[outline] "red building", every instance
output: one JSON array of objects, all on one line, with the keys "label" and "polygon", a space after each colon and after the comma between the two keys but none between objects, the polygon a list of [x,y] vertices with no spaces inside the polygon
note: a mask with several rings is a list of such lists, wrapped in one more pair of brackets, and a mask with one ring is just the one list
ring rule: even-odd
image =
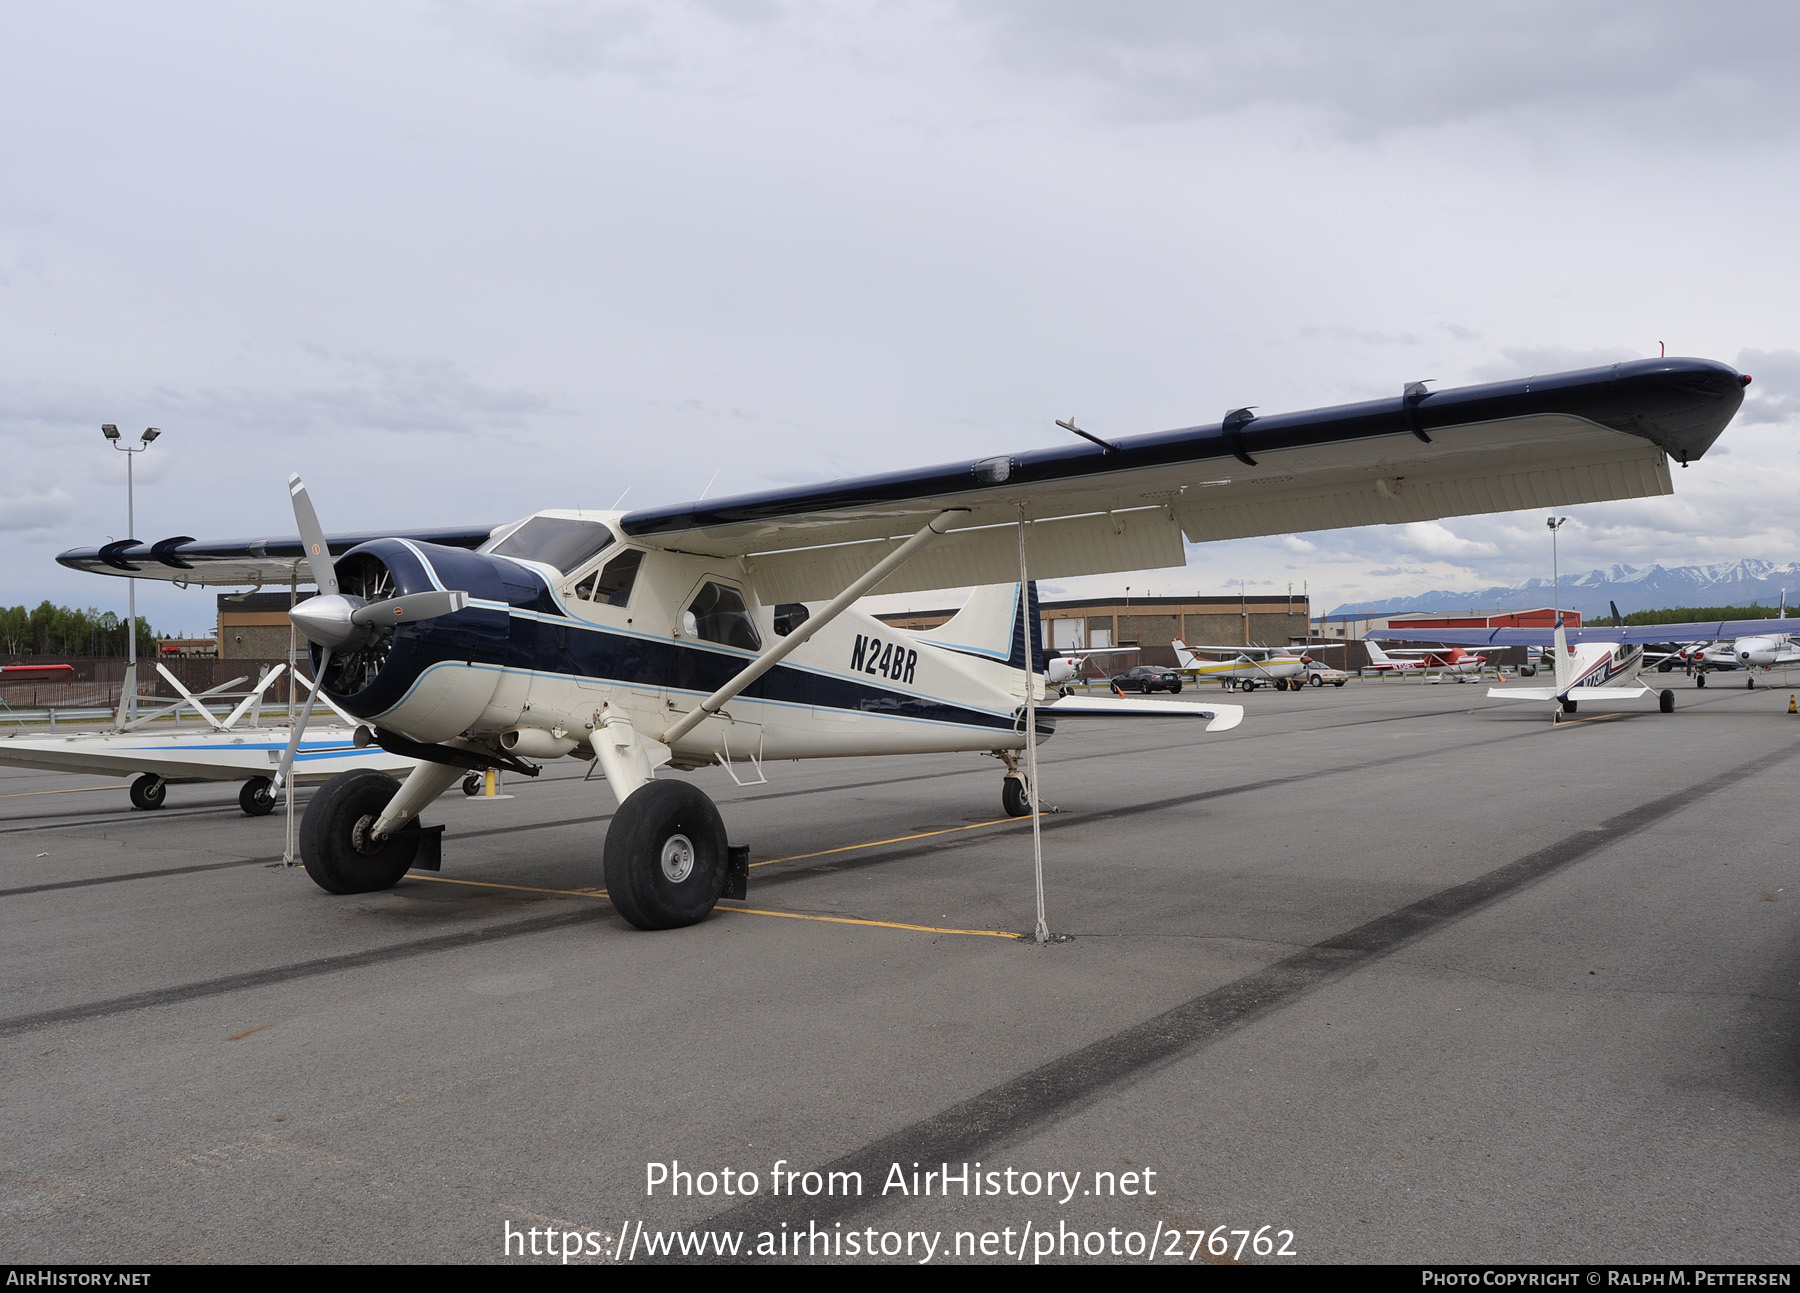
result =
[{"label": "red building", "polygon": [[[1389,630],[1434,629],[1476,629],[1510,627],[1554,628],[1555,608],[1545,608],[1497,612],[1486,615],[1451,615],[1416,613],[1388,617]],[[1562,613],[1565,628],[1583,627],[1580,612],[1565,609]]]}]

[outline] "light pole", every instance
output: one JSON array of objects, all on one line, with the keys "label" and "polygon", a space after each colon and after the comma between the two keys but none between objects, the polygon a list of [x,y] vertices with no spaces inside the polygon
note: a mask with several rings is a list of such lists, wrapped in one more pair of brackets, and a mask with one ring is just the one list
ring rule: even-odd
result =
[{"label": "light pole", "polygon": [[[125,722],[136,718],[137,662],[135,600],[135,578],[128,578],[128,664],[125,676],[121,710]],[[144,431],[136,447],[124,444],[115,424],[102,424],[102,434],[115,450],[128,453],[128,515],[127,538],[135,542],[133,459],[136,454],[144,451],[160,434],[159,429],[152,427]]]},{"label": "light pole", "polygon": [[1564,517],[1549,517],[1546,523],[1552,535],[1553,559],[1553,628],[1562,624],[1562,614],[1560,606],[1559,571],[1557,556],[1557,531],[1570,518]]}]

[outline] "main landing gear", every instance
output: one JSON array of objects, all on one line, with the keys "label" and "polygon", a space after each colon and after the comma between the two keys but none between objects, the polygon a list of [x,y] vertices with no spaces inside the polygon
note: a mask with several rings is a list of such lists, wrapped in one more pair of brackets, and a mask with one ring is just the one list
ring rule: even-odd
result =
[{"label": "main landing gear", "polygon": [[692,925],[705,918],[725,893],[733,860],[722,819],[708,796],[687,782],[648,780],[624,800],[608,826],[603,855],[608,897],[619,914],[638,929],[657,930]]},{"label": "main landing gear", "polygon": [[155,773],[144,773],[134,780],[129,790],[130,800],[135,809],[144,810],[153,810],[162,808],[166,802],[167,782]]},{"label": "main landing gear", "polygon": [[1666,714],[1674,712],[1674,694],[1672,690],[1664,689],[1659,692],[1659,712]]},{"label": "main landing gear", "polygon": [[310,800],[300,826],[300,848],[308,876],[323,889],[334,894],[367,893],[391,888],[406,874],[419,848],[416,817],[388,838],[375,840],[370,829],[400,787],[396,779],[377,770],[361,769],[334,776]]}]

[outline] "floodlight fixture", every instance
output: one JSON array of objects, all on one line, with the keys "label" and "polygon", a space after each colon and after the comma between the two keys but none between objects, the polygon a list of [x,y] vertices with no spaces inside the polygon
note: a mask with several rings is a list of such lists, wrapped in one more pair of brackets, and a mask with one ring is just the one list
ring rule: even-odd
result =
[{"label": "floodlight fixture", "polygon": [[154,427],[150,427],[145,430],[141,438],[142,442],[147,445],[157,439],[161,433],[159,429]]},{"label": "floodlight fixture", "polygon": [[103,424],[101,428],[104,437],[109,441],[119,441],[120,435],[117,426],[113,424]]}]

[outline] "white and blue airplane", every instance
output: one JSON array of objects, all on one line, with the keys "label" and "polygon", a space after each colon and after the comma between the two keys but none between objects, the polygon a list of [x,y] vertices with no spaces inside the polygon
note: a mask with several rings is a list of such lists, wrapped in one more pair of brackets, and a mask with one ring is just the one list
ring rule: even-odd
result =
[{"label": "white and blue airplane", "polygon": [[[310,799],[299,834],[308,876],[332,893],[390,888],[414,865],[437,865],[440,831],[417,822],[437,795],[469,770],[502,767],[530,775],[539,761],[566,756],[596,762],[618,804],[603,845],[606,890],[622,917],[643,929],[689,925],[744,888],[744,853],[730,848],[717,807],[691,782],[656,773],[777,759],[965,751],[994,754],[1006,765],[1002,804],[1015,815],[1037,811],[1020,757],[1068,721],[1093,716],[1197,718],[1218,732],[1240,721],[1239,706],[1051,695],[1029,589],[1034,579],[1183,566],[1187,543],[1670,493],[1670,462],[1698,461],[1738,411],[1747,377],[1713,361],[1668,358],[1433,393],[1417,382],[1396,398],[1263,418],[1235,409],[1217,424],[952,463],[911,471],[626,512],[543,511],[505,526],[327,536],[297,476],[290,482],[299,538],[111,544],[59,556],[71,568],[203,584],[283,584],[310,572],[321,594],[295,609],[329,698],[360,720],[359,739],[422,762],[403,782],[365,771],[335,778]],[[853,607],[865,593],[999,585],[929,634],[895,630]]]},{"label": "white and blue airplane", "polygon": [[[1554,677],[1551,686],[1505,686],[1489,688],[1488,695],[1492,700],[1554,702],[1553,719],[1577,713],[1580,706],[1606,709],[1656,693],[1660,712],[1674,712],[1674,691],[1640,685],[1641,671],[1656,660],[1645,653],[1646,642],[1745,640],[1754,628],[1771,641],[1800,631],[1800,619],[1743,620],[1566,629],[1559,619],[1554,628],[1502,628],[1487,630],[1430,630],[1430,639],[1448,645],[1497,647],[1518,646],[1546,648]],[[1385,640],[1400,640],[1404,634],[1392,630],[1368,636]],[[1415,630],[1408,636],[1415,640],[1423,635]]]},{"label": "white and blue airplane", "polygon": [[[222,718],[206,703],[247,679],[242,677],[195,696],[160,663],[156,666],[181,699],[110,730],[49,732],[18,727],[0,737],[0,765],[89,775],[133,778],[128,794],[135,809],[154,810],[164,806],[171,783],[240,782],[239,806],[247,816],[264,816],[275,809],[274,779],[293,734],[292,724],[263,722],[261,698],[287,668],[278,664]],[[353,741],[357,721],[339,711],[340,723],[310,726],[293,754],[293,784],[320,785],[343,773],[364,770],[388,774],[408,774],[417,762],[377,747],[361,748]],[[188,708],[196,712],[200,726],[159,726],[156,722]],[[310,691],[314,685],[301,675],[300,683]]]}]

